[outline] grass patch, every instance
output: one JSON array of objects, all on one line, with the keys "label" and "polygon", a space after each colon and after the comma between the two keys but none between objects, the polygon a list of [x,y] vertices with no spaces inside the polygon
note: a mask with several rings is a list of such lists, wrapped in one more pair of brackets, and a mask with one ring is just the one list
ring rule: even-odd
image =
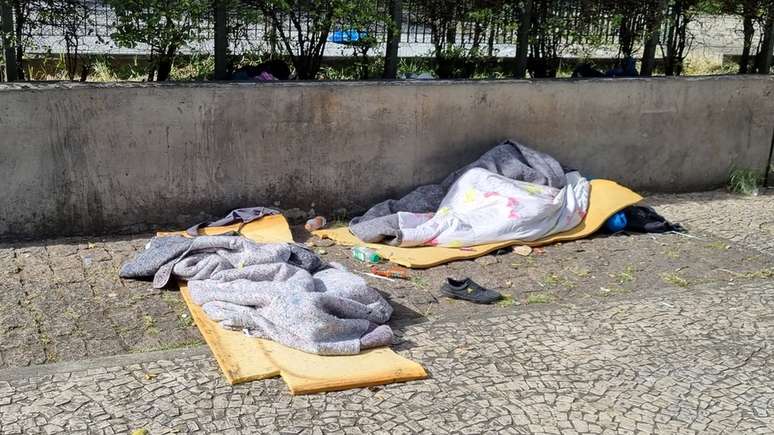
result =
[{"label": "grass patch", "polygon": [[629,265],[622,271],[617,273],[613,273],[609,274],[610,277],[615,279],[621,285],[632,282],[636,279],[635,274],[635,269],[633,265]]},{"label": "grass patch", "polygon": [[717,241],[709,243],[705,246],[708,248],[720,250],[726,250],[730,249],[730,245],[727,244],[721,241]]},{"label": "grass patch", "polygon": [[631,291],[629,290],[618,286],[610,288],[604,287],[600,287],[598,295],[604,297],[609,297],[628,293]]},{"label": "grass patch", "polygon": [[543,278],[543,283],[549,286],[559,286],[567,288],[574,288],[574,284],[572,281],[554,273],[550,273]]},{"label": "grass patch", "polygon": [[687,288],[690,284],[688,280],[682,277],[675,273],[666,273],[661,276],[663,281],[669,284],[679,287],[683,288]]},{"label": "grass patch", "polygon": [[143,325],[146,332],[150,335],[158,335],[159,332],[157,328],[156,329],[156,324],[155,320],[152,316],[148,315],[144,315],[143,318]]},{"label": "grass patch", "polygon": [[758,187],[762,184],[763,178],[761,174],[757,171],[748,169],[733,169],[730,174],[728,183],[728,187],[731,192],[747,195],[754,195],[758,193]]},{"label": "grass patch", "polygon": [[182,329],[185,329],[193,325],[194,321],[191,315],[187,313],[183,313],[179,315],[178,314],[177,321],[178,327]]},{"label": "grass patch", "polygon": [[67,307],[64,311],[64,316],[70,319],[70,320],[77,321],[80,317],[77,312],[70,307]]},{"label": "grass patch", "polygon": [[587,277],[591,274],[589,269],[573,267],[570,271],[572,273],[576,276],[579,277],[584,278],[582,277]]},{"label": "grass patch", "polygon": [[763,269],[756,271],[743,273],[738,275],[744,278],[751,279],[769,279],[774,278],[774,267],[770,268]]},{"label": "grass patch", "polygon": [[162,293],[162,300],[177,313],[177,324],[181,329],[185,329],[194,324],[193,319],[188,310],[187,306],[178,292],[177,293],[169,292]]},{"label": "grass patch", "polygon": [[555,299],[553,295],[549,293],[541,292],[535,292],[537,293],[532,293],[527,296],[526,303],[529,304],[545,304],[553,302]]},{"label": "grass patch", "polygon": [[429,283],[427,279],[419,276],[415,276],[411,278],[411,281],[416,287],[420,288],[425,289],[429,287]]},{"label": "grass patch", "polygon": [[182,298],[178,292],[165,291],[161,295],[163,301],[168,305],[173,308],[177,309],[186,308],[186,306]]},{"label": "grass patch", "polygon": [[503,295],[503,298],[499,301],[496,304],[501,307],[508,307],[512,306],[516,303],[515,302],[512,296],[508,295]]},{"label": "grass patch", "polygon": [[739,68],[737,64],[735,63],[719,61],[715,59],[702,56],[689,56],[685,61],[684,68],[685,75],[714,75],[737,74]]}]

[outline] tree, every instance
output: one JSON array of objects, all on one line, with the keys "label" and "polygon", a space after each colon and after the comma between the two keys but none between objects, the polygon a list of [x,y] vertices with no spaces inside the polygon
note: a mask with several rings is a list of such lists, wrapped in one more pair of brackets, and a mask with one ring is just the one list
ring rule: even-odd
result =
[{"label": "tree", "polygon": [[398,54],[400,42],[402,34],[402,0],[389,0],[389,11],[390,17],[387,32],[387,40],[385,56],[385,62],[383,78],[388,79],[393,79],[397,78],[398,64]]},{"label": "tree", "polygon": [[369,56],[369,51],[376,47],[378,43],[376,33],[378,24],[384,23],[388,26],[395,26],[390,16],[380,9],[376,0],[351,0],[343,2],[336,14],[337,20],[347,29],[358,33],[358,39],[349,44],[353,47],[353,55],[360,68],[360,79],[368,79],[371,62]]},{"label": "tree", "polygon": [[[462,1],[444,0],[424,0],[417,3],[418,9],[418,20],[429,28],[434,49],[436,75],[442,78],[452,78],[469,77],[474,74],[477,64],[485,57],[494,56],[494,46],[498,23],[503,24],[514,9],[518,10],[515,0],[466,0]],[[486,50],[482,47],[486,42]]]},{"label": "tree", "polygon": [[209,16],[212,2],[208,0],[106,0],[113,8],[116,15],[116,31],[110,36],[122,46],[133,48],[140,44],[146,44],[150,50],[150,58],[148,70],[148,80],[164,81],[168,79],[176,56],[181,48],[199,38],[198,25],[204,18]]},{"label": "tree", "polygon": [[[81,60],[80,47],[83,29],[88,27],[90,35],[93,30],[94,21],[91,15],[89,5],[86,0],[44,0],[38,16],[40,24],[47,25],[60,30],[65,48],[65,60],[66,72],[69,80],[74,80]],[[87,68],[84,64],[82,78],[85,82]]]},{"label": "tree", "polygon": [[520,17],[517,38],[516,65],[514,74],[516,78],[524,78],[527,71],[527,65],[529,50],[529,41],[532,16],[533,0],[522,0],[520,3]]},{"label": "tree", "polygon": [[666,39],[662,45],[662,51],[664,59],[664,71],[666,76],[678,76],[682,74],[683,70],[683,63],[692,43],[693,37],[688,31],[688,26],[693,19],[700,1],[698,0],[673,0],[666,15],[665,22],[665,31]]},{"label": "tree", "polygon": [[530,33],[530,52],[528,62],[528,67],[533,77],[540,78],[556,77],[559,67],[560,56],[574,29],[572,22],[572,13],[576,2],[572,0],[533,0]]},{"label": "tree", "polygon": [[739,62],[739,74],[747,74],[749,70],[753,40],[755,32],[755,23],[759,9],[758,4],[760,0],[722,0],[721,5],[721,10],[723,13],[741,16],[743,25],[743,47],[741,56]]},{"label": "tree", "polygon": [[271,20],[273,31],[276,31],[290,57],[298,77],[302,79],[314,79],[319,71],[326,42],[338,10],[344,2],[340,0],[246,0],[245,2],[259,8],[267,18]]},{"label": "tree", "polygon": [[462,47],[456,46],[457,38],[457,28],[462,16],[462,12],[464,8],[463,2],[452,0],[424,0],[417,3],[418,9],[418,20],[429,28],[434,49],[435,73],[440,78],[455,78],[465,76],[466,72],[457,70],[464,58],[466,53]]},{"label": "tree", "polygon": [[770,71],[774,54],[774,0],[764,0],[765,14],[765,23],[763,27],[763,35],[758,53],[756,57],[756,72],[760,74],[768,74]]},{"label": "tree", "polygon": [[664,17],[664,12],[668,4],[668,0],[659,0],[653,3],[647,8],[645,24],[646,37],[643,50],[642,63],[640,74],[642,76],[652,76],[655,66],[655,59],[656,49],[660,42],[660,30],[662,26]]},{"label": "tree", "polygon": [[16,52],[12,43],[14,27],[13,20],[13,16],[11,8],[4,0],[0,0],[0,48],[2,48],[2,52],[4,63],[4,68],[5,72],[4,77],[0,75],[0,82],[3,78],[7,81],[13,81],[17,80],[17,71]]},{"label": "tree", "polygon": [[13,33],[10,38],[15,48],[16,74],[18,80],[25,80],[26,76],[25,67],[25,49],[31,39],[29,35],[36,24],[35,16],[40,7],[39,1],[33,0],[6,0],[6,8],[10,4],[14,19]]}]

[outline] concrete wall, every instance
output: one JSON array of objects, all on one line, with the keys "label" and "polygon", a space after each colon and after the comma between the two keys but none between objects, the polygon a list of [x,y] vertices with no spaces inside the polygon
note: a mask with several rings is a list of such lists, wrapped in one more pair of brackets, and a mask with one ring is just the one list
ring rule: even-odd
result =
[{"label": "concrete wall", "polygon": [[724,183],[731,167],[763,169],[769,152],[774,122],[774,77],[718,77],[714,78],[470,82],[213,84],[96,86],[10,85],[0,88],[0,233],[4,238],[142,231],[158,225],[184,226],[239,206],[279,204],[280,208],[362,209],[375,201],[403,194],[417,185],[438,180],[505,138],[516,139],[546,152],[592,176],[610,178],[638,189],[652,191],[682,191],[714,188]]}]

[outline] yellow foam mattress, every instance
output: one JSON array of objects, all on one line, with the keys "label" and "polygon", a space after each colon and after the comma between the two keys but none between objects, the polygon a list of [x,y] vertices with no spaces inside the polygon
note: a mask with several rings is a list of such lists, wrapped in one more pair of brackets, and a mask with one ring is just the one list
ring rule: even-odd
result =
[{"label": "yellow foam mattress", "polygon": [[318,230],[313,233],[319,237],[331,239],[344,246],[366,246],[375,250],[384,258],[402,266],[419,269],[432,267],[458,260],[472,259],[509,246],[516,245],[540,246],[588,237],[597,231],[612,215],[625,208],[641,201],[642,197],[629,189],[609,180],[598,179],[590,182],[591,186],[588,212],[584,220],[573,229],[531,242],[509,241],[480,245],[467,248],[423,247],[402,248],[381,244],[363,243],[345,227],[341,228]]}]

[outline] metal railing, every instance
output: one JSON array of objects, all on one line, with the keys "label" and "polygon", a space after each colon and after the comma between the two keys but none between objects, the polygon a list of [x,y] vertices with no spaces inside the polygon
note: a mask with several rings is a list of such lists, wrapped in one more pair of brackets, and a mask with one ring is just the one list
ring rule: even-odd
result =
[{"label": "metal railing", "polygon": [[[419,0],[403,0],[403,17],[400,44],[431,46],[438,43],[465,48],[516,44],[516,40],[521,12],[517,2],[507,2],[505,6],[482,17],[475,14],[465,2],[458,2],[454,14],[452,35],[441,42],[433,30],[434,17],[429,16]],[[115,31],[116,16],[111,7],[98,0],[91,0],[88,5],[88,20],[84,20],[79,37],[83,52],[103,54],[143,54],[149,51],[148,47],[139,46],[133,49],[122,48],[110,37]],[[568,7],[557,13],[557,19],[573,29],[562,36],[561,43],[566,45],[581,44],[592,39],[598,43],[613,45],[617,43],[617,29],[613,18],[608,16],[597,16],[592,22],[583,18],[578,2],[567,2]],[[261,17],[254,22],[244,22],[238,8],[229,14],[230,29],[237,29],[230,38],[231,51],[235,53],[254,52],[278,52],[283,50],[282,44],[277,43],[273,24],[269,19]],[[25,44],[29,53],[63,52],[63,31],[55,26],[37,22],[33,13],[24,32],[26,39]],[[212,53],[213,19],[210,17],[195,23],[195,36],[188,45],[188,51]],[[370,24],[366,30],[380,44],[387,42],[388,24],[384,21],[378,21]],[[389,0],[378,0],[378,9],[388,16]],[[334,24],[332,30],[349,29],[349,23],[339,22]],[[290,28],[290,22],[285,20],[282,25]]]}]

